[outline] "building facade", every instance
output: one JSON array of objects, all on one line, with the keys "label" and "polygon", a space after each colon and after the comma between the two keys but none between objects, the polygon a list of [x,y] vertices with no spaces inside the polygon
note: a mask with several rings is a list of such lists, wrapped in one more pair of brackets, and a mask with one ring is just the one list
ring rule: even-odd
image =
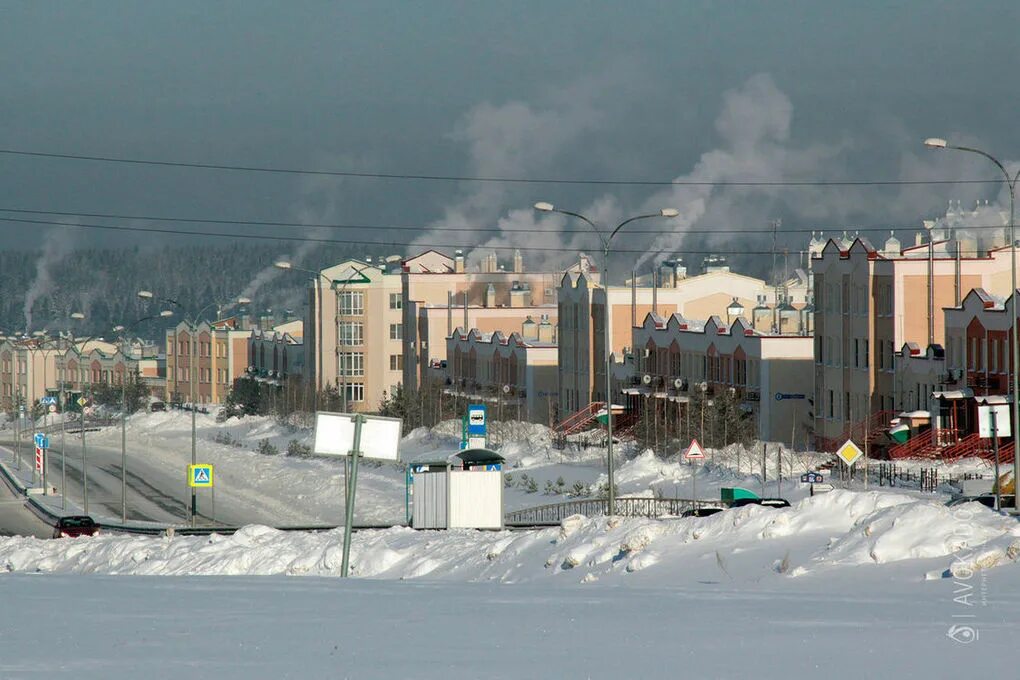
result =
[{"label": "building facade", "polygon": [[166,402],[175,403],[223,404],[235,380],[245,375],[250,362],[248,355],[248,341],[250,334],[241,319],[229,318],[213,322],[203,321],[193,327],[185,321],[166,331]]}]

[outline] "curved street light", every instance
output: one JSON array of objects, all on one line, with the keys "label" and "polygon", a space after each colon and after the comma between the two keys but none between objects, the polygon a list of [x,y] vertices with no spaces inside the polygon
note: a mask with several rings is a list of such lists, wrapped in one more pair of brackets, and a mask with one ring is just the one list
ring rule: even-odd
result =
[{"label": "curved street light", "polygon": [[609,281],[609,264],[611,245],[614,239],[627,224],[639,220],[661,217],[674,218],[679,215],[679,210],[672,208],[665,208],[655,213],[641,214],[623,220],[606,236],[593,221],[579,213],[556,208],[552,203],[542,201],[534,204],[534,209],[541,212],[554,212],[576,218],[588,224],[602,243],[604,259],[603,266],[603,289],[605,293],[604,316],[605,393],[606,402],[608,501],[608,515],[615,515],[615,496],[613,435],[612,422],[611,343]]},{"label": "curved street light", "polygon": [[[1012,419],[1014,502],[1014,509],[1020,509],[1016,499],[1020,497],[1020,420],[1020,373],[1018,373],[1018,360],[1020,360],[1020,336],[1018,338],[1017,279],[1015,219],[1016,187],[1020,174],[1020,169],[1012,177],[1004,164],[994,156],[980,149],[952,144],[943,138],[931,137],[924,141],[925,146],[932,149],[955,150],[977,154],[991,161],[1002,173],[1010,196],[1009,231],[1011,263],[1011,290],[1010,297],[1012,301],[1011,319],[1012,345]],[[996,467],[998,467],[998,456],[996,456]],[[998,490],[998,479],[995,486]]]}]

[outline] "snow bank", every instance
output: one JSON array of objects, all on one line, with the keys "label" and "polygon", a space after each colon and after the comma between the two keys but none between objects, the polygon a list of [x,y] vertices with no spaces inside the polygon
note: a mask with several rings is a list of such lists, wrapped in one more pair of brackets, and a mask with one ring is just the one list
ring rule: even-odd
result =
[{"label": "snow bank", "polygon": [[[1015,561],[1020,553],[1020,530],[1016,522],[979,506],[947,509],[935,503],[893,493],[836,491],[802,501],[793,508],[776,510],[751,505],[702,518],[660,520],[573,516],[554,528],[522,532],[418,531],[400,527],[355,533],[352,548],[352,574],[373,578],[516,582],[553,578],[586,583],[638,578],[654,583],[681,583],[725,576],[732,579],[790,578],[848,568],[872,567],[918,560],[918,577],[930,571],[932,558],[941,569],[988,568]],[[337,576],[340,569],[342,530],[318,533],[287,532],[251,525],[231,536],[187,537],[136,537],[111,535],[50,541],[19,537],[0,539],[0,569],[12,572],[65,572],[130,574],[266,575],[271,574]],[[958,559],[965,550],[968,562]]]}]

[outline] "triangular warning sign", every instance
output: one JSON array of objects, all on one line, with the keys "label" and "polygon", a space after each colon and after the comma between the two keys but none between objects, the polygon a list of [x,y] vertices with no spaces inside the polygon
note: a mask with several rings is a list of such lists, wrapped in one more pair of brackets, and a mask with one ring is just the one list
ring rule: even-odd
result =
[{"label": "triangular warning sign", "polygon": [[209,483],[209,470],[206,468],[196,468],[194,472],[194,482],[197,484],[205,483]]},{"label": "triangular warning sign", "polygon": [[690,460],[693,459],[705,459],[705,451],[696,439],[692,439],[691,443],[684,455],[686,459]]}]

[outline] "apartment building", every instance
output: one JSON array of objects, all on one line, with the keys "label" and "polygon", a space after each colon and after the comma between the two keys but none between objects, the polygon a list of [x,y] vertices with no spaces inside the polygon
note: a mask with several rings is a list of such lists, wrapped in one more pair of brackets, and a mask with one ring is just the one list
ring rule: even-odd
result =
[{"label": "apartment building", "polygon": [[879,251],[865,239],[858,238],[850,242],[830,240],[812,256],[814,306],[816,434],[822,439],[837,439],[849,424],[861,421],[871,413],[898,408],[895,354],[897,349],[914,342],[918,347],[946,346],[946,317],[942,313],[943,307],[954,307],[963,299],[963,292],[977,287],[994,292],[1008,292],[1010,285],[1010,250],[1001,246],[981,255],[962,257],[963,245],[953,241],[931,240],[903,249],[894,237]]},{"label": "apartment building", "polygon": [[260,380],[285,381],[292,375],[302,376],[304,371],[303,320],[293,320],[268,329],[253,328],[250,335],[248,355],[251,362],[247,370],[248,374]]},{"label": "apartment building", "polygon": [[52,386],[56,377],[56,359],[59,353],[57,348],[46,345],[44,340],[37,338],[6,338],[0,342],[0,408],[8,412],[16,409],[18,405],[29,405],[37,403],[40,398],[48,394],[47,388]]},{"label": "apartment building", "polygon": [[526,322],[522,330],[505,335],[499,330],[487,334],[475,328],[468,331],[458,327],[446,340],[446,360],[432,371],[442,377],[446,393],[491,405],[492,420],[521,420],[551,424],[557,401],[557,352],[553,325],[547,320]]},{"label": "apartment building", "polygon": [[90,341],[85,343],[77,344],[58,354],[56,361],[56,375],[53,389],[67,394],[70,400],[89,391],[90,387],[97,385],[122,385],[138,372],[140,359],[116,344],[103,341]]},{"label": "apartment building", "polygon": [[[807,298],[808,276],[783,284],[787,292],[776,307],[776,287],[768,285],[762,280],[734,273],[726,267],[720,267],[701,275],[686,277],[685,273],[658,278],[661,285],[640,287],[637,279],[631,279],[631,286],[611,286],[608,291],[611,350],[614,362],[619,363],[633,340],[632,331],[649,312],[667,318],[675,314],[688,319],[706,319],[715,315],[730,322],[743,317],[751,328],[765,332],[810,333],[811,315],[802,300]],[[567,272],[561,279],[558,291],[560,414],[565,415],[586,407],[592,401],[605,401],[604,345],[607,291],[586,273]],[[800,285],[804,289],[796,295],[792,291]]]},{"label": "apartment building", "polygon": [[648,312],[640,325],[633,327],[631,345],[636,350],[625,358],[614,402],[619,398],[633,411],[643,409],[647,399],[665,413],[667,404],[674,404],[676,412],[689,402],[692,391],[703,390],[709,396],[730,389],[757,421],[757,438],[767,441],[781,441],[797,446],[806,445],[811,425],[810,384],[805,384],[804,375],[810,375],[813,359],[813,338],[802,334],[775,334],[756,329],[744,317],[735,317],[730,324],[714,315],[703,321],[689,320],[676,312],[665,318],[654,312]]},{"label": "apartment building", "polygon": [[191,402],[193,388],[195,404],[223,404],[236,378],[244,376],[249,365],[248,344],[250,332],[241,318],[231,317],[211,322],[203,321],[193,327],[187,322],[182,322],[173,328],[167,330],[165,335],[166,359],[166,400],[173,403]]},{"label": "apartment building", "polygon": [[[452,258],[434,250],[404,261],[401,279],[404,304],[404,338],[403,379],[405,385],[415,390],[428,369],[429,363],[445,359],[446,346],[444,341],[454,326],[476,327],[485,332],[501,331],[506,336],[518,329],[529,315],[536,319],[545,314],[555,325],[557,314],[554,309],[562,271],[531,272],[525,270],[524,259],[517,250],[510,262],[502,264],[494,253],[486,254],[477,267],[469,271],[463,253],[457,250]],[[566,270],[599,279],[590,259],[581,253],[577,262]],[[469,311],[464,319],[464,307]]]}]

